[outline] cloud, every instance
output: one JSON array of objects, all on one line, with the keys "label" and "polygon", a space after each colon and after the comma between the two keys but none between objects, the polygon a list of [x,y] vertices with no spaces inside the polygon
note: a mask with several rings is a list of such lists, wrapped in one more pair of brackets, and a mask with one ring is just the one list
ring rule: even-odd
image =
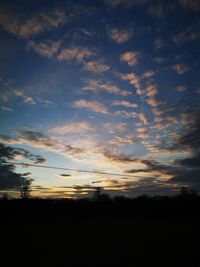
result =
[{"label": "cloud", "polygon": [[165,44],[163,39],[159,38],[158,38],[154,40],[154,47],[157,49],[159,49],[163,47],[164,45]]},{"label": "cloud", "polygon": [[[147,173],[155,177],[157,173],[158,177],[162,177],[167,180],[168,183],[172,185],[187,186],[193,187],[194,186],[199,189],[200,189],[200,180],[199,182],[200,169],[199,165],[200,161],[200,157],[190,157],[192,158],[187,158],[174,161],[172,164],[164,164],[160,162],[153,160],[138,160],[138,163],[143,163],[145,168],[137,169],[132,169],[126,170],[126,173],[134,174],[141,173]],[[156,180],[155,178],[153,179]]]},{"label": "cloud", "polygon": [[101,102],[97,101],[91,101],[83,99],[80,100],[78,100],[74,102],[74,107],[79,108],[84,108],[92,110],[98,113],[100,113],[108,115],[111,113],[108,110]]},{"label": "cloud", "polygon": [[132,37],[133,33],[132,29],[122,29],[112,28],[114,29],[109,29],[108,32],[108,37],[112,40],[113,40],[119,44],[127,42],[131,37]]},{"label": "cloud", "polygon": [[139,133],[137,136],[137,138],[140,138],[142,140],[147,139],[151,136],[149,134],[145,133]]},{"label": "cloud", "polygon": [[89,48],[77,46],[72,46],[74,47],[66,48],[62,49],[58,55],[57,54],[57,59],[60,61],[69,61],[76,60],[80,62],[83,62],[83,60],[95,54],[95,53],[88,49]]},{"label": "cloud", "polygon": [[146,96],[153,97],[158,94],[158,89],[156,85],[152,84],[150,85],[146,88]]},{"label": "cloud", "polygon": [[109,5],[109,6],[114,8],[120,6],[118,5],[123,5],[128,7],[131,6],[140,5],[138,6],[148,3],[149,0],[104,0],[107,5]]},{"label": "cloud", "polygon": [[154,76],[155,74],[155,72],[151,70],[147,70],[149,71],[144,72],[142,76],[142,78],[149,78]]},{"label": "cloud", "polygon": [[99,73],[107,72],[110,68],[109,66],[102,62],[104,61],[100,60],[94,60],[92,61],[84,62],[83,65],[84,66],[83,69],[90,72]]},{"label": "cloud", "polygon": [[15,165],[13,164],[9,164],[8,161],[17,159],[20,157],[24,159],[28,159],[34,161],[35,164],[44,163],[42,162],[47,161],[42,157],[38,155],[35,155],[28,151],[24,149],[18,148],[14,148],[0,143],[0,189],[2,190],[6,190],[15,189],[22,185],[28,178],[29,180],[28,176],[32,173],[26,173],[20,174],[15,172]]},{"label": "cloud", "polygon": [[24,149],[20,148],[16,148],[10,147],[0,143],[0,159],[4,161],[5,159],[8,160],[14,160],[19,157],[23,158],[24,159],[28,159],[34,161],[35,164],[42,163],[46,161],[44,158],[38,155],[33,154],[30,152]]},{"label": "cloud", "polygon": [[128,173],[133,173],[146,172],[150,173],[151,172],[157,172],[166,173],[170,172],[171,174],[171,167],[170,165],[166,165],[159,162],[155,160],[143,159],[135,159],[135,163],[136,162],[143,165],[144,167],[145,168],[137,169],[139,168],[135,169],[126,170],[125,172]]},{"label": "cloud", "polygon": [[0,136],[0,141],[9,144],[23,144],[38,148],[44,150],[49,151],[60,154],[67,157],[76,158],[80,158],[85,152],[85,150],[76,146],[70,145],[71,144],[66,144],[57,139],[53,138],[50,137],[40,132],[25,130],[26,131],[22,131],[18,132],[18,137],[14,139],[13,139],[8,136]]},{"label": "cloud", "polygon": [[162,64],[164,62],[164,58],[162,57],[155,57],[153,61],[158,64]]},{"label": "cloud", "polygon": [[152,110],[153,114],[156,115],[161,115],[165,113],[173,112],[175,108],[174,107],[164,108],[164,110],[162,106],[158,108],[157,106],[155,107],[153,107]]},{"label": "cloud", "polygon": [[127,129],[127,124],[125,123],[104,123],[103,126],[103,128],[111,134],[115,133],[116,132],[125,132]]},{"label": "cloud", "polygon": [[180,45],[188,42],[192,42],[200,39],[200,31],[193,29],[193,27],[189,26],[185,29],[185,30],[173,36],[173,41],[176,45]]},{"label": "cloud", "polygon": [[174,64],[176,65],[172,65],[174,66],[172,67],[174,71],[175,71],[179,74],[181,75],[189,71],[190,71],[190,69],[187,65],[183,64]]},{"label": "cloud", "polygon": [[60,178],[65,179],[71,177],[71,175],[69,174],[58,174],[58,178],[59,176]]},{"label": "cloud", "polygon": [[124,110],[118,110],[120,111],[116,111],[115,114],[117,115],[121,115],[127,118],[134,118],[138,117],[138,114],[135,112],[128,112]]},{"label": "cloud", "polygon": [[141,52],[135,51],[130,51],[123,53],[120,57],[120,61],[122,62],[126,62],[129,66],[133,67],[133,66],[137,65],[139,57],[141,56]]},{"label": "cloud", "polygon": [[113,162],[126,163],[124,164],[129,163],[135,163],[136,161],[132,156],[124,154],[125,153],[120,153],[114,154],[110,151],[107,150],[103,151],[104,158],[105,156],[109,161]]},{"label": "cloud", "polygon": [[50,31],[52,29],[57,28],[68,20],[67,19],[65,12],[61,9],[55,9],[51,11],[45,12],[47,13],[41,12],[37,13],[32,16],[29,18],[24,20],[18,16],[18,15],[7,12],[7,10],[1,8],[0,11],[0,25],[7,31],[21,38],[26,39],[38,34],[46,31]]},{"label": "cloud", "polygon": [[136,129],[136,131],[142,133],[147,131],[147,128],[142,128],[140,127]]},{"label": "cloud", "polygon": [[111,145],[115,147],[119,147],[129,145],[134,143],[138,140],[135,137],[127,135],[122,135],[124,136],[116,136],[107,142]]},{"label": "cloud", "polygon": [[10,90],[9,98],[16,97],[21,98],[25,104],[29,105],[33,105],[40,104],[44,107],[48,107],[52,105],[54,103],[51,101],[46,99],[42,99],[39,97],[35,97],[26,95],[23,91],[17,90],[12,90],[11,92]]},{"label": "cloud", "polygon": [[25,95],[22,91],[14,90],[13,92],[15,96],[19,97],[23,99],[23,103],[30,105],[35,105],[37,102],[36,101],[33,97]]},{"label": "cloud", "polygon": [[190,10],[195,12],[199,12],[200,10],[200,4],[199,0],[180,0],[180,2],[184,9],[185,8],[186,10]]},{"label": "cloud", "polygon": [[196,113],[191,113],[188,118],[188,121],[186,125],[187,129],[186,127],[185,133],[183,133],[177,136],[173,144],[172,149],[177,149],[188,150],[188,149],[194,153],[195,154],[199,153],[200,143],[200,134],[199,136],[200,128],[200,119],[199,112],[194,112]]},{"label": "cloud", "polygon": [[146,101],[151,107],[155,108],[161,105],[165,105],[167,102],[167,100],[160,100],[154,97],[150,97],[152,98],[146,100]]},{"label": "cloud", "polygon": [[120,89],[119,87],[108,81],[105,81],[97,79],[89,79],[85,82],[88,83],[83,87],[82,91],[95,92],[102,91],[113,94],[125,96],[131,95],[131,92],[126,90]]},{"label": "cloud", "polygon": [[145,125],[147,125],[149,120],[148,120],[147,116],[143,113],[140,113],[138,116],[139,120]]},{"label": "cloud", "polygon": [[28,49],[32,49],[37,53],[42,56],[49,58],[51,58],[55,55],[56,55],[60,47],[61,43],[60,41],[49,41],[45,43],[37,43],[33,41],[29,41],[27,47]]},{"label": "cloud", "polygon": [[117,101],[112,101],[111,104],[113,106],[121,106],[129,108],[137,108],[138,106],[138,104],[132,103],[128,101],[120,100],[122,101],[117,100],[119,101],[115,100]]},{"label": "cloud", "polygon": [[28,178],[26,173],[22,174],[18,173],[15,172],[15,166],[11,164],[1,164],[0,162],[0,190],[11,190],[19,188]]},{"label": "cloud", "polygon": [[142,88],[140,84],[140,78],[135,73],[131,72],[131,73],[124,74],[120,73],[118,75],[122,80],[127,81],[136,88],[136,92],[138,95],[142,95],[144,94],[144,90]]},{"label": "cloud", "polygon": [[0,106],[0,111],[3,112],[13,112],[13,109],[5,106]]},{"label": "cloud", "polygon": [[92,129],[88,122],[84,121],[80,122],[70,122],[63,125],[59,127],[52,128],[51,131],[57,133],[61,134],[76,133],[82,133],[87,132],[92,130]]},{"label": "cloud", "polygon": [[176,86],[176,90],[179,92],[183,92],[187,90],[187,87],[184,85],[178,85],[180,86]]},{"label": "cloud", "polygon": [[154,16],[160,19],[164,19],[165,18],[173,11],[175,6],[174,5],[173,3],[169,2],[165,1],[167,2],[158,3],[154,3],[148,7],[148,10],[149,14]]}]

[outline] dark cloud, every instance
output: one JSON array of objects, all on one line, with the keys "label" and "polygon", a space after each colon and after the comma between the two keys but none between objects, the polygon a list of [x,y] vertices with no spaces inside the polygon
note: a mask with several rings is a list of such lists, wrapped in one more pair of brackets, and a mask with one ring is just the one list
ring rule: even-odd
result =
[{"label": "dark cloud", "polygon": [[27,174],[20,174],[15,172],[15,166],[10,164],[8,165],[1,165],[0,163],[0,190],[16,189],[18,187],[22,184],[24,183],[24,182],[27,178]]},{"label": "dark cloud", "polygon": [[200,151],[200,112],[196,112],[198,113],[191,114],[193,115],[188,123],[186,132],[183,134],[179,135],[179,136],[175,142],[173,148],[176,149],[189,149],[195,154]]},{"label": "dark cloud", "polygon": [[63,178],[67,177],[71,177],[71,175],[69,174],[59,174],[60,177],[65,177]]},{"label": "dark cloud", "polygon": [[198,154],[195,155],[191,157],[186,158],[177,160],[174,161],[175,164],[185,167],[192,168],[196,168],[200,169],[200,155]]},{"label": "dark cloud", "polygon": [[154,160],[145,160],[145,159],[143,160],[135,159],[135,162],[139,163],[144,164],[146,168],[138,169],[132,169],[124,171],[127,173],[131,173],[146,172],[151,172],[153,171],[165,173],[167,174],[171,170],[171,166],[169,165],[161,164],[161,163]]},{"label": "dark cloud", "polygon": [[0,159],[2,160],[9,159],[7,160],[12,160],[16,158],[18,156],[20,156],[27,159],[32,160],[35,164],[42,163],[46,161],[44,158],[39,155],[35,155],[28,151],[24,149],[20,148],[15,148],[7,146],[3,145],[5,144],[0,144]]},{"label": "dark cloud", "polygon": [[29,180],[30,172],[22,173],[24,174],[16,173],[15,170],[15,166],[14,164],[10,164],[6,161],[13,160],[18,156],[20,156],[26,159],[32,160],[36,164],[44,162],[45,160],[44,158],[38,155],[35,155],[28,151],[20,148],[15,148],[1,144],[0,145],[0,188],[1,190],[14,189],[18,187],[22,184],[27,180]]},{"label": "dark cloud", "polygon": [[127,163],[136,162],[137,160],[138,159],[134,159],[131,155],[127,155],[122,153],[118,154],[119,153],[113,153],[110,151],[104,151],[103,154],[108,160],[115,162]]}]

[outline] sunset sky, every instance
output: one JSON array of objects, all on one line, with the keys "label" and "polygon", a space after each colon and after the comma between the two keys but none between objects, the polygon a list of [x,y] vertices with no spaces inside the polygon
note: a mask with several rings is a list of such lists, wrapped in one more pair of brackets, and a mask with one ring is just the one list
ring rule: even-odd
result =
[{"label": "sunset sky", "polygon": [[[42,1],[6,1],[2,0],[0,6],[0,152],[1,159],[0,190],[15,195],[15,190],[22,180],[27,177],[33,178],[33,195],[45,197],[80,197],[89,195],[95,186],[103,187],[109,194],[118,195],[135,196],[139,194],[174,194],[184,185],[200,190],[200,32],[200,0],[144,0],[54,1],[50,0]],[[32,163],[34,164],[121,174],[117,176],[20,166],[4,165],[5,161]]]}]

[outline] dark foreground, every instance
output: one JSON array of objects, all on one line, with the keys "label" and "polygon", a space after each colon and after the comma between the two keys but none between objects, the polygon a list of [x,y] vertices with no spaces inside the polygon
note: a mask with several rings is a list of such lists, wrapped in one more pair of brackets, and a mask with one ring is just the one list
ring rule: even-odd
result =
[{"label": "dark foreground", "polygon": [[163,199],[151,199],[129,200],[93,202],[84,201],[80,202],[66,201],[46,201],[42,200],[16,201],[0,201],[1,222],[0,227],[1,249],[1,262],[6,261],[1,266],[114,266],[184,266],[193,267],[200,266],[200,202],[199,198],[178,199]]}]

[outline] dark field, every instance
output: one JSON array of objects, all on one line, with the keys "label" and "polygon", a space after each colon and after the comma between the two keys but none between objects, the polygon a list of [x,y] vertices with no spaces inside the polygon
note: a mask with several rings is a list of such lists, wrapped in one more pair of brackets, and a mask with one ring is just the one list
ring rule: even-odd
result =
[{"label": "dark field", "polygon": [[28,201],[7,201],[1,202],[1,214],[2,214],[0,231],[1,241],[1,259],[6,261],[3,266],[117,266],[200,266],[199,254],[200,226],[199,228],[200,217],[198,213],[199,207],[199,199],[193,200],[183,200],[178,199],[174,200],[167,199],[153,200],[143,200],[124,203],[102,202],[103,203],[59,201],[58,202],[48,201],[36,201],[32,200]]}]

